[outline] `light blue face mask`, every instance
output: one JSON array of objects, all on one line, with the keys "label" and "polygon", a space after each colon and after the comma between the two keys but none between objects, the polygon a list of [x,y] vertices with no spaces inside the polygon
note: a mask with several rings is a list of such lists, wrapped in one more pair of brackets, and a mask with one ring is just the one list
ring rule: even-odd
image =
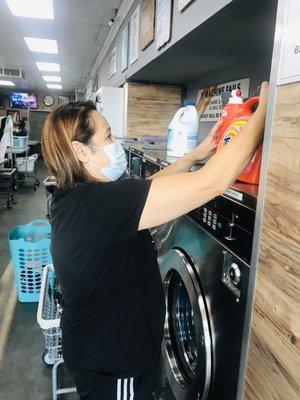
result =
[{"label": "light blue face mask", "polygon": [[115,181],[121,177],[125,171],[127,166],[127,161],[126,154],[120,142],[116,140],[112,143],[102,147],[93,145],[89,145],[89,147],[93,147],[95,148],[102,149],[105,153],[108,158],[110,163],[108,167],[102,168],[93,163],[89,163],[100,171],[105,177],[111,181]]}]

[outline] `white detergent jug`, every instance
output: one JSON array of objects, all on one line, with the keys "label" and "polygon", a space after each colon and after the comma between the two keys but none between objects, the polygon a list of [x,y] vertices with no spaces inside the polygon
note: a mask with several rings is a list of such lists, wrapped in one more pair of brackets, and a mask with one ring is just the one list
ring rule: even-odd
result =
[{"label": "white detergent jug", "polygon": [[199,120],[197,111],[195,105],[187,105],[187,106],[180,108],[176,113],[173,119],[169,125],[168,137],[167,150],[167,155],[174,157],[181,157],[197,146],[198,138]]}]

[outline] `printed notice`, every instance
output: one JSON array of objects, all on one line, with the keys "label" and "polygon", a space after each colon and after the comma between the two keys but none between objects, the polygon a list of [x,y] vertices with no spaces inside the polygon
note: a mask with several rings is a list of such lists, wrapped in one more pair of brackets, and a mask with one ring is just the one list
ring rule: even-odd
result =
[{"label": "printed notice", "polygon": [[123,29],[122,34],[122,40],[121,59],[121,70],[122,72],[126,70],[128,66],[128,54],[129,36],[129,23],[127,23]]},{"label": "printed notice", "polygon": [[233,90],[239,89],[243,91],[244,97],[245,98],[249,96],[249,91],[250,81],[251,80],[248,78],[243,79],[220,84],[199,90],[197,98],[197,109],[199,116],[201,122],[213,122],[218,121],[222,114],[223,110],[222,94],[229,93]]},{"label": "printed notice", "polygon": [[110,54],[109,61],[109,78],[113,76],[116,72],[117,70],[117,49],[118,48],[114,47]]},{"label": "printed notice", "polygon": [[165,45],[169,41],[171,37],[172,15],[172,0],[157,0],[157,6],[156,4],[157,9],[156,14],[156,48],[159,49]]},{"label": "printed notice", "polygon": [[281,51],[279,69],[278,80],[278,84],[280,85],[293,82],[300,81],[300,0],[288,0],[282,37]]},{"label": "printed notice", "polygon": [[139,49],[140,19],[140,4],[136,9],[132,15],[130,23],[130,39],[129,58],[129,62],[130,66],[132,64],[138,59],[139,55]]}]

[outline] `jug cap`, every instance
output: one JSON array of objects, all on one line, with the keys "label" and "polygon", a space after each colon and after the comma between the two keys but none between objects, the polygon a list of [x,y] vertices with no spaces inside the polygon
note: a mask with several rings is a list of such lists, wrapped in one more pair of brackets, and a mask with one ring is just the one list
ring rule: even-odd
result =
[{"label": "jug cap", "polygon": [[229,100],[229,104],[243,104],[243,91],[239,89],[238,90],[234,90],[231,92],[231,96]]}]

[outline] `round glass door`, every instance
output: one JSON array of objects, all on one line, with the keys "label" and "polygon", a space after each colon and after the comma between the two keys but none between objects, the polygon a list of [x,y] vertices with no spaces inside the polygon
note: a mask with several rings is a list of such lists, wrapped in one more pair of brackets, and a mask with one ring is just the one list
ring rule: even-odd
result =
[{"label": "round glass door", "polygon": [[172,333],[171,338],[172,344],[179,368],[186,382],[190,384],[196,373],[198,365],[198,348],[193,311],[186,287],[181,277],[177,271],[174,271],[171,276],[169,290],[169,297],[170,317],[169,322]]},{"label": "round glass door", "polygon": [[203,400],[207,399],[209,392],[212,369],[212,348],[210,331],[207,312],[204,298],[196,272],[189,259],[180,249],[171,249],[164,258],[161,269],[164,287],[166,306],[166,315],[164,331],[164,351],[165,365],[170,383],[173,391],[178,399],[196,398]]}]

